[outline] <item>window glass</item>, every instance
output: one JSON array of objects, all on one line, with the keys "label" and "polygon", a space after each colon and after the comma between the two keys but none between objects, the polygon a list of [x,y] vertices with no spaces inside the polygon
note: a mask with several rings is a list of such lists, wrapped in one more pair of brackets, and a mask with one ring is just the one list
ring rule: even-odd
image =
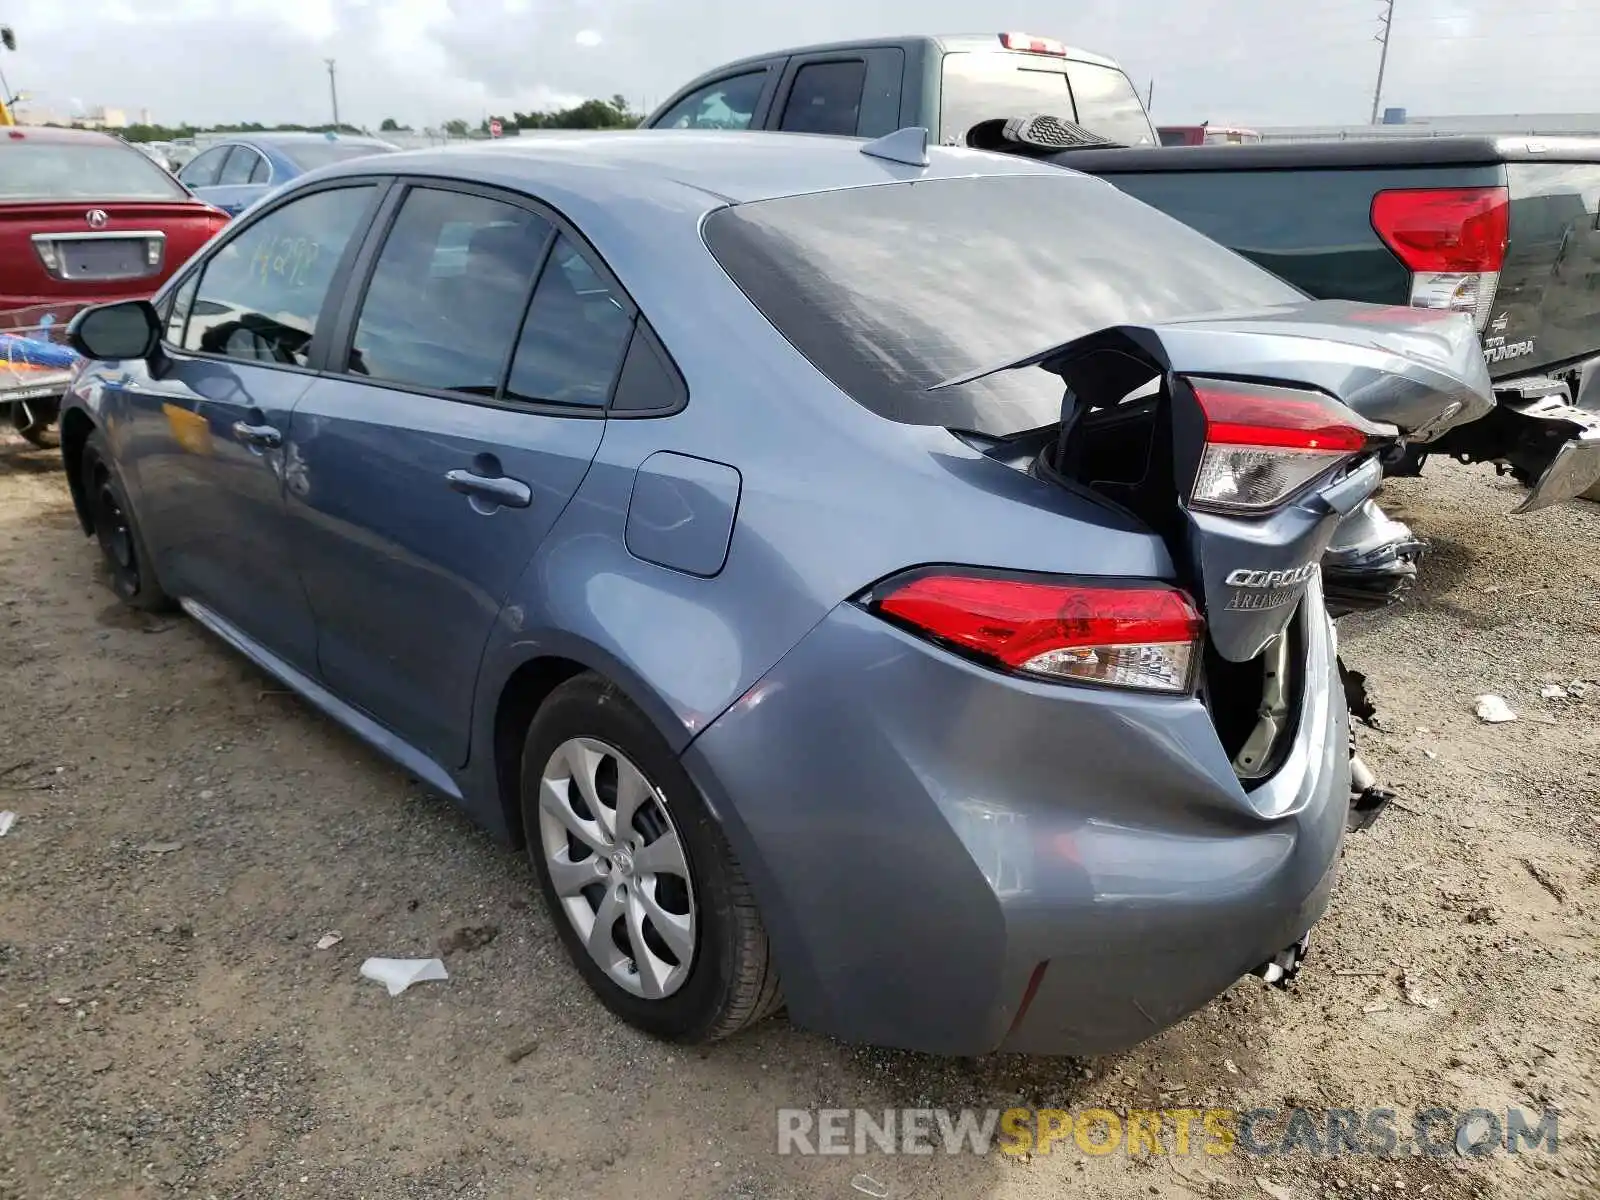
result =
[{"label": "window glass", "polygon": [[222,186],[234,186],[248,183],[252,169],[259,156],[251,149],[241,146],[234,148],[218,176],[218,184]]},{"label": "window glass", "polygon": [[0,143],[0,200],[181,200],[186,195],[173,178],[152,161],[133,147],[114,142],[30,142],[24,139]]},{"label": "window glass", "polygon": [[970,128],[986,120],[1040,114],[1074,119],[1074,111],[1062,60],[1045,56],[1005,52],[948,53],[943,59],[940,123],[941,143],[965,145]]},{"label": "window glass", "polygon": [[1018,369],[931,391],[935,385],[1021,358],[1111,326],[1152,324],[1300,302],[1303,293],[1196,231],[1098,180],[1053,169],[1045,174],[943,179],[837,190],[740,204],[717,210],[705,220],[705,241],[731,278],[786,339],[858,403],[889,419],[1004,436],[1058,421],[1062,399],[1061,379],[1041,369]]},{"label": "window glass", "polygon": [[223,146],[210,149],[191,160],[181,171],[179,177],[183,183],[192,188],[216,185],[220,171],[230,151],[230,147]]},{"label": "window glass", "polygon": [[381,251],[361,309],[348,366],[350,373],[416,386],[486,396],[496,395],[551,228],[549,221],[522,208],[480,196],[421,187],[409,192]]},{"label": "window glass", "polygon": [[1159,141],[1141,101],[1131,82],[1120,69],[1072,60],[1067,63],[1067,70],[1081,126],[1121,144],[1130,146],[1157,145]]},{"label": "window glass", "polygon": [[784,131],[822,134],[851,135],[856,134],[866,71],[865,61],[810,63],[799,70],[792,85],[781,122]]},{"label": "window glass", "polygon": [[369,185],[318,191],[258,218],[225,244],[207,261],[182,344],[188,350],[304,367],[311,339],[339,259],[366,214],[374,189]]},{"label": "window glass", "polygon": [[271,167],[264,156],[257,155],[248,180],[250,184],[263,184],[269,181],[271,174]]},{"label": "window glass", "polygon": [[749,129],[765,83],[766,71],[762,70],[718,81],[700,89],[683,98],[654,123],[655,128],[678,129]]},{"label": "window glass", "polygon": [[645,320],[639,317],[612,397],[612,412],[670,412],[684,407],[688,401],[687,385],[669,358]]},{"label": "window glass", "polygon": [[171,291],[165,301],[161,315],[165,328],[163,340],[171,345],[181,345],[185,326],[196,290],[200,274],[196,272],[190,274],[180,285]]},{"label": "window glass", "polygon": [[504,397],[529,402],[594,407],[605,405],[632,330],[632,320],[607,283],[566,235],[560,235],[539,280],[520,337]]}]

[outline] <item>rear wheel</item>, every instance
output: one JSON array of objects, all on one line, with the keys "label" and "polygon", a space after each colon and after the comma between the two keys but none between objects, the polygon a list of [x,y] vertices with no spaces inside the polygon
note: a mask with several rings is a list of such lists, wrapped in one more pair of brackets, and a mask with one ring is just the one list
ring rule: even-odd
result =
[{"label": "rear wheel", "polygon": [[35,446],[42,448],[50,448],[59,444],[55,426],[59,413],[59,402],[52,400],[34,400],[14,403],[10,406],[13,427],[18,434]]},{"label": "rear wheel", "polygon": [[613,685],[596,675],[586,673],[554,690],[531,724],[524,747],[521,793],[528,852],[559,934],[576,967],[606,1006],[628,1023],[655,1036],[688,1043],[716,1041],[775,1011],[782,1003],[766,936],[747,883],[722,834],[681,764],[646,718]]},{"label": "rear wheel", "polygon": [[112,589],[123,602],[138,610],[155,611],[171,608],[172,602],[155,577],[150,555],[102,432],[96,429],[86,440],[80,464],[83,493],[96,538],[109,573]]}]

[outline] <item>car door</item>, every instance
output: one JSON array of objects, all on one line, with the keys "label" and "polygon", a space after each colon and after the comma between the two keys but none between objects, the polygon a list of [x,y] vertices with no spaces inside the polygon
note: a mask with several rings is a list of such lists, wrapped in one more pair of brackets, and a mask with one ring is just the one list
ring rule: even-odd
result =
[{"label": "car door", "polygon": [[303,671],[315,669],[315,636],[309,607],[294,568],[285,521],[283,494],[289,414],[314,377],[311,357],[330,294],[376,210],[380,188],[370,181],[324,186],[246,219],[192,267],[172,292],[165,343],[149,362],[132,365],[117,387],[130,455],[136,465],[139,511],[164,587],[178,597],[198,601],[259,645]]},{"label": "car door", "polygon": [[265,193],[266,187],[262,181],[270,176],[270,167],[258,151],[247,145],[234,145],[218,174],[216,184],[208,189],[203,198],[232,215],[237,215]]},{"label": "car door", "polygon": [[790,59],[779,86],[769,125],[777,130],[847,136],[880,137],[899,128],[904,56],[904,51],[893,46],[795,56]]},{"label": "car door", "polygon": [[318,626],[318,662],[325,684],[442,766],[466,760],[472,697],[482,649],[511,586],[576,491],[600,445],[607,400],[633,328],[634,307],[576,236],[548,212],[517,198],[464,185],[418,182],[391,199],[387,232],[364,251],[355,276],[366,283],[346,306],[336,357],[295,408],[290,439],[289,505],[300,574]]}]

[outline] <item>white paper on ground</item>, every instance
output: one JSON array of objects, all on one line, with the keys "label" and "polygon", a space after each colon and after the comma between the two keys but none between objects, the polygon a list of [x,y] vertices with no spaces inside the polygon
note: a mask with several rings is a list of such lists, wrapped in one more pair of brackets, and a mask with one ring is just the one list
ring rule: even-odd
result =
[{"label": "white paper on ground", "polygon": [[1502,697],[1492,694],[1476,696],[1475,705],[1476,716],[1486,723],[1503,723],[1517,720],[1517,716]]},{"label": "white paper on ground", "polygon": [[444,964],[440,959],[406,959],[370,958],[364,961],[360,969],[360,976],[384,984],[390,996],[398,996],[414,983],[429,981],[443,981],[449,979]]},{"label": "white paper on ground", "polygon": [[0,811],[0,836],[4,836],[10,829],[13,825],[16,819],[16,813],[9,811]]}]

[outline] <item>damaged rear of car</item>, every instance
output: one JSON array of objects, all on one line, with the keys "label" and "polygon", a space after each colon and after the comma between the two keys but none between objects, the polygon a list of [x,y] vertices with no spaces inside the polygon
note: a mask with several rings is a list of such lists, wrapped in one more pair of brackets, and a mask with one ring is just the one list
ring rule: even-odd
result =
[{"label": "damaged rear of car", "polygon": [[[926,179],[772,199],[720,209],[704,221],[705,242],[736,284],[792,346],[853,401],[887,421],[940,430],[957,492],[1005,494],[1038,506],[1038,489],[1061,489],[1160,539],[1170,566],[1152,579],[1105,578],[1098,531],[1063,518],[1059,544],[1082,549],[1073,573],[994,570],[966,559],[908,564],[839,606],[689,749],[685,763],[737,820],[774,943],[785,947],[784,991],[796,1020],[847,1038],[942,1052],[1108,1053],[1152,1035],[1253,971],[1274,982],[1293,974],[1331,891],[1352,795],[1349,729],[1321,563],[1331,551],[1371,558],[1383,455],[1487,411],[1493,399],[1469,321],[1455,316],[1310,300],[1272,275],[1108,186],[1067,174]],[[798,728],[829,750],[802,763],[763,752]],[[812,816],[800,822],[790,802],[803,795]]]}]

